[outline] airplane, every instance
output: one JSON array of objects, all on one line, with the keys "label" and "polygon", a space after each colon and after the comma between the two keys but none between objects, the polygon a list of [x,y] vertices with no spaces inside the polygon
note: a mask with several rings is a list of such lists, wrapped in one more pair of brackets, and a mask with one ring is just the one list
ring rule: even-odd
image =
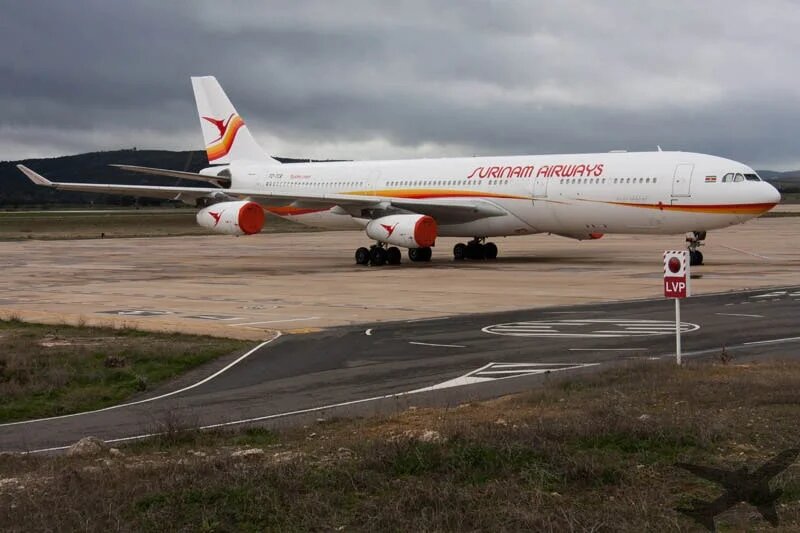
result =
[{"label": "airplane", "polygon": [[780,201],[780,193],[743,163],[705,154],[671,151],[602,153],[368,161],[315,162],[282,164],[262,150],[214,76],[192,77],[191,81],[210,166],[196,173],[127,165],[113,165],[124,170],[205,182],[205,187],[153,186],[53,182],[22,165],[17,166],[35,184],[56,189],[178,200],[198,207],[197,223],[213,232],[240,236],[259,233],[265,222],[265,212],[303,224],[330,229],[361,229],[372,245],[355,250],[356,264],[378,266],[401,263],[401,248],[406,248],[411,262],[430,262],[437,237],[460,237],[471,240],[454,245],[453,260],[496,259],[499,248],[488,238],[546,233],[577,239],[598,239],[606,234],[685,234],[692,265],[703,264],[702,246],[708,231],[738,224],[765,213]]},{"label": "airplane", "polygon": [[794,448],[783,451],[756,469],[751,472],[745,466],[735,470],[727,470],[678,462],[676,465],[700,477],[719,484],[724,488],[724,492],[713,501],[694,500],[692,507],[676,509],[680,512],[692,518],[712,532],[715,528],[714,518],[740,502],[746,502],[754,506],[766,521],[773,526],[778,526],[778,517],[774,502],[782,495],[782,490],[771,491],[769,484],[772,479],[793,464],[800,453],[800,449]]}]

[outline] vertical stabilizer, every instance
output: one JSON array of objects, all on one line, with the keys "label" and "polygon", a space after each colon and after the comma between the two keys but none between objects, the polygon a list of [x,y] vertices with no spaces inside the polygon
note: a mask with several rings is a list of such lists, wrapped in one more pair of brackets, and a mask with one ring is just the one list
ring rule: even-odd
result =
[{"label": "vertical stabilizer", "polygon": [[227,164],[237,160],[244,160],[279,164],[279,162],[269,157],[253,138],[243,120],[236,111],[215,77],[211,76],[191,78],[193,89],[209,162],[213,164]]}]

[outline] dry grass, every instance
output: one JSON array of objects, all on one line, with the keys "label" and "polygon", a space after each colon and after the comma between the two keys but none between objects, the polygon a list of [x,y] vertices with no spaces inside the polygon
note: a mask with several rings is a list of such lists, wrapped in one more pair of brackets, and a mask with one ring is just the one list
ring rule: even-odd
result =
[{"label": "dry grass", "polygon": [[143,392],[205,362],[248,346],[244,341],[178,334],[150,333],[129,329],[95,328],[30,324],[13,319],[0,322],[0,422],[64,414],[98,408],[118,403],[139,392]]},{"label": "dry grass", "polygon": [[[350,530],[457,531],[636,531],[697,530],[697,525],[674,510],[695,498],[712,499],[720,489],[674,466],[676,460],[728,468],[755,467],[772,455],[800,443],[800,363],[775,363],[752,365],[694,364],[680,370],[669,364],[635,366],[586,379],[550,385],[522,395],[445,410],[417,409],[384,420],[330,421],[278,433],[257,429],[231,433],[169,432],[167,436],[123,448],[124,457],[110,455],[88,458],[44,457],[0,457],[0,527],[9,530],[191,530],[308,531]],[[800,529],[800,468],[794,466],[775,479],[772,486],[784,491],[777,505],[783,531]],[[717,519],[722,530],[769,529],[752,508],[741,504]],[[254,447],[260,450],[237,458],[234,451]]]}]

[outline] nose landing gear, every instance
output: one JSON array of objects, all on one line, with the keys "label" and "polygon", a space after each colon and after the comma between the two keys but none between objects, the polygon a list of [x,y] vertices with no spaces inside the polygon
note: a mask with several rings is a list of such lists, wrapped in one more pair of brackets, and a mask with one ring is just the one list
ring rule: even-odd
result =
[{"label": "nose landing gear", "polygon": [[690,264],[692,266],[698,266],[703,264],[703,255],[698,248],[703,245],[706,238],[706,231],[695,231],[693,232],[687,233],[686,240],[689,252]]},{"label": "nose landing gear", "polygon": [[466,259],[477,260],[489,259],[488,260],[496,259],[498,254],[498,248],[494,243],[490,242],[484,244],[485,238],[476,237],[471,241],[466,244],[462,243],[456,244],[453,250],[453,254],[454,260],[458,261]]}]

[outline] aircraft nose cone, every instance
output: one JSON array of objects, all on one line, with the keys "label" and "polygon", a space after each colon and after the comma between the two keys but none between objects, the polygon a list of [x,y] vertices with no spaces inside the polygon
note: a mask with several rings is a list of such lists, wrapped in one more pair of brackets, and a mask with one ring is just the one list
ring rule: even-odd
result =
[{"label": "aircraft nose cone", "polygon": [[767,187],[767,191],[764,193],[767,198],[766,203],[772,203],[776,204],[780,202],[781,198],[781,194],[773,185],[769,184],[765,184]]}]

